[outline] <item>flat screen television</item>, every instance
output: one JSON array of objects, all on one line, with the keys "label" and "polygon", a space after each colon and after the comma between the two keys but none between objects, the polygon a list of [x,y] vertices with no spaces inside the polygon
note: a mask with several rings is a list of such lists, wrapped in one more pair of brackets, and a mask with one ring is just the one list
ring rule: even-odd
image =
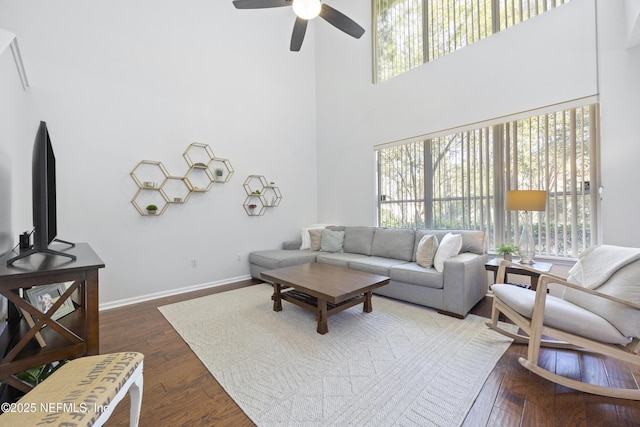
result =
[{"label": "flat screen television", "polygon": [[11,265],[16,261],[36,253],[43,253],[67,257],[75,260],[76,256],[60,251],[53,250],[48,247],[54,240],[72,246],[76,245],[56,238],[57,232],[56,199],[56,174],[55,157],[46,123],[41,120],[34,142],[32,162],[32,207],[34,231],[33,246],[7,261],[7,265]]}]

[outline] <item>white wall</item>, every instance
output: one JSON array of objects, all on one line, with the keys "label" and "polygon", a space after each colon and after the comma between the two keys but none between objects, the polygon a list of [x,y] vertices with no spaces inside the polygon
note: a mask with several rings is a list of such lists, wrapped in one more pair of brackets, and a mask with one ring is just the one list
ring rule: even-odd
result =
[{"label": "white wall", "polygon": [[640,180],[640,169],[637,164],[640,156],[640,45],[626,50],[629,28],[626,24],[628,16],[621,2],[608,2],[598,1],[599,53],[599,74],[601,101],[601,121],[602,133],[601,156],[603,193],[602,208],[603,237],[605,243],[636,247],[640,247],[640,229],[637,225],[638,212],[640,212],[640,196],[635,187]]},{"label": "white wall", "polygon": [[[31,227],[28,176],[30,152],[38,120],[47,120],[58,159],[59,236],[67,240],[90,242],[108,266],[101,273],[101,301],[103,305],[246,277],[248,270],[246,256],[250,250],[278,247],[283,239],[295,237],[299,227],[317,221],[360,225],[376,223],[374,145],[600,93],[602,117],[603,234],[606,243],[640,246],[639,228],[629,222],[640,209],[640,201],[628,184],[639,180],[640,170],[634,164],[640,153],[639,49],[624,50],[628,29],[621,2],[597,2],[600,66],[596,67],[595,0],[578,0],[379,85],[371,85],[370,3],[336,0],[330,4],[365,26],[367,33],[357,41],[319,19],[311,23],[302,51],[296,55],[287,51],[294,18],[289,8],[251,11],[236,11],[229,1],[187,0],[182,2],[160,1],[0,0],[0,26],[18,34],[32,88],[23,94],[10,54],[0,57],[0,172],[12,182],[0,188],[11,193],[11,235]],[[230,183],[216,186],[210,193],[195,195],[187,205],[170,207],[161,218],[140,217],[129,202],[136,189],[128,173],[142,159],[163,161],[171,173],[182,174],[186,168],[181,156],[189,142],[209,143],[216,155],[230,159],[236,172]],[[259,173],[278,183],[284,195],[281,205],[260,218],[248,218],[242,209],[244,177]],[[198,260],[198,268],[191,268],[191,259]]]},{"label": "white wall", "polygon": [[[23,226],[23,219],[31,217],[31,206],[20,194],[26,192],[30,193],[31,179],[31,152],[33,140],[38,123],[33,123],[35,119],[33,100],[28,91],[23,90],[16,64],[10,46],[0,53],[0,255],[17,244],[18,234],[26,230]],[[9,38],[0,40],[0,46]],[[0,36],[7,35],[5,30]]]},{"label": "white wall", "polygon": [[[314,33],[311,29],[300,54],[287,51],[294,17],[290,8],[254,11],[236,10],[230,1],[190,0],[85,1],[77,0],[0,0],[0,26],[18,34],[38,119],[47,121],[57,159],[58,203],[58,236],[64,240],[89,242],[107,265],[100,273],[102,306],[129,299],[248,277],[247,253],[252,250],[279,247],[283,239],[295,237],[300,226],[316,221],[315,94]],[[231,181],[204,194],[195,194],[187,204],[170,207],[161,218],[141,217],[129,202],[137,189],[129,173],[141,159],[162,161],[172,174],[181,175],[188,169],[181,155],[192,141],[209,144],[217,156],[228,158],[236,171]],[[249,174],[260,174],[278,183],[284,200],[262,217],[248,217],[242,207],[245,195],[242,183]],[[17,204],[29,203],[30,192],[26,186],[11,198]],[[14,228],[31,227],[29,218],[14,218]],[[37,122],[24,142],[31,146]],[[196,258],[198,267],[191,268],[191,260]]]},{"label": "white wall", "polygon": [[[565,5],[378,85],[371,85],[371,57],[368,49],[355,47],[352,41],[338,43],[339,33],[327,26],[319,27],[317,51],[319,202],[319,219],[324,222],[375,225],[376,218],[374,145],[399,140],[600,93],[601,107],[601,172],[604,189],[601,216],[603,243],[640,247],[640,230],[633,222],[640,210],[640,199],[630,184],[640,181],[640,169],[636,166],[640,153],[640,48],[625,49],[630,26],[625,12],[625,2],[598,1],[592,0],[574,0]],[[350,4],[351,13],[365,23],[370,21],[368,4]],[[371,28],[366,24],[367,33],[359,43],[370,47]],[[598,22],[596,35],[596,9]]]}]

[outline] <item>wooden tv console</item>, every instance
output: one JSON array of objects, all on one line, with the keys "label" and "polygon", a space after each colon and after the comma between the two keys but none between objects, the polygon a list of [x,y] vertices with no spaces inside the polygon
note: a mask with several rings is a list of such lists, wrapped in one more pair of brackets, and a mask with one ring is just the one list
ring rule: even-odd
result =
[{"label": "wooden tv console", "polygon": [[[13,375],[25,370],[53,362],[82,356],[99,354],[99,318],[98,269],[106,266],[87,243],[79,243],[68,249],[62,246],[60,250],[76,256],[75,260],[48,254],[34,254],[17,262],[9,267],[5,262],[16,254],[8,253],[0,258],[0,294],[9,300],[7,324],[0,337],[0,381],[25,392],[29,391],[31,387],[18,379]],[[70,286],[46,314],[34,307],[22,296],[25,290],[35,286],[60,283],[71,282]],[[75,307],[74,311],[56,320],[50,318],[67,299],[73,301]],[[31,314],[33,326],[31,326],[21,311]]]}]

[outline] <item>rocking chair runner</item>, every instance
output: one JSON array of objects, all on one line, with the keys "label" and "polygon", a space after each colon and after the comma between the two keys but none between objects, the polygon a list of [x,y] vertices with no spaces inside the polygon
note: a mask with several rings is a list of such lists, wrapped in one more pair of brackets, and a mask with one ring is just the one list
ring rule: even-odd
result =
[{"label": "rocking chair runner", "polygon": [[[496,275],[496,284],[491,286],[494,296],[491,322],[486,323],[489,327],[521,343],[528,343],[528,355],[526,359],[521,357],[518,362],[528,370],[552,382],[577,390],[593,394],[617,398],[640,400],[640,389],[619,388],[587,383],[567,378],[549,371],[538,364],[540,347],[544,346],[592,351],[640,366],[640,260],[632,260],[614,272],[594,290],[578,285],[560,277],[548,274],[540,275],[537,290],[533,291],[504,283],[506,266],[513,263],[503,260]],[[500,312],[515,323],[526,335],[513,334],[500,328],[498,322]],[[565,287],[564,296],[560,298],[547,294],[549,283],[556,283]],[[530,268],[519,264],[520,268]],[[542,339],[549,336],[552,340]]]}]

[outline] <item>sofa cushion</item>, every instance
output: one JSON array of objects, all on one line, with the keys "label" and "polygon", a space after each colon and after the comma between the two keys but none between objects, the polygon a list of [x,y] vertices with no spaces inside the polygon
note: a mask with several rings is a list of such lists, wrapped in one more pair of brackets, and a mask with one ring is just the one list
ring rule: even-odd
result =
[{"label": "sofa cushion", "polygon": [[[561,298],[547,295],[546,299],[544,317],[544,324],[551,327],[599,341],[615,344],[628,344],[631,340],[625,337],[612,325],[604,319],[596,314]],[[507,284],[494,284],[490,288],[497,297],[524,317],[531,319],[536,293],[531,290]]]},{"label": "sofa cushion", "polygon": [[413,256],[415,232],[413,229],[389,228],[376,228],[373,238],[372,253],[373,256],[396,259],[407,261],[411,261]]},{"label": "sofa cushion", "polygon": [[[568,301],[580,306],[601,316],[607,320],[621,332],[628,337],[640,337],[640,310],[600,297],[569,288],[565,288],[563,298]],[[597,292],[613,296],[632,303],[640,304],[640,260],[630,263],[616,271],[606,282],[595,289]]]},{"label": "sofa cushion", "polygon": [[319,263],[327,264],[344,268],[348,268],[349,262],[353,260],[367,257],[361,254],[347,253],[330,253],[320,252],[315,260]]},{"label": "sofa cushion", "polygon": [[315,262],[316,258],[317,252],[311,252],[307,250],[283,250],[268,250],[251,252],[249,255],[249,262],[256,265],[269,269],[273,269],[295,265]]},{"label": "sofa cushion", "polygon": [[343,246],[345,231],[334,231],[326,229],[322,231],[321,236],[320,250],[324,252],[343,252]]},{"label": "sofa cushion", "polygon": [[[435,230],[420,229],[416,230],[415,243],[415,248],[417,251],[417,246],[419,242],[424,235],[432,234],[436,236],[440,243],[444,236],[449,233],[458,234],[462,235],[462,246],[460,252],[469,252],[481,255],[486,254],[486,243],[485,241],[486,235],[484,231],[474,230]],[[413,261],[416,261],[415,254],[414,255]]]},{"label": "sofa cushion", "polygon": [[394,281],[408,283],[414,285],[427,287],[437,289],[442,289],[444,282],[444,274],[435,270],[434,268],[425,268],[420,266],[416,263],[412,262],[393,266],[389,270],[389,276],[393,282]]},{"label": "sofa cushion", "polygon": [[369,227],[359,226],[357,227],[344,227],[345,235],[344,243],[343,247],[345,252],[367,255],[368,256],[372,254],[372,245],[374,237],[375,227]]},{"label": "sofa cushion", "polygon": [[434,259],[438,246],[438,238],[434,235],[425,235],[420,241],[417,248],[416,253],[416,261],[418,265],[424,268],[432,268]]},{"label": "sofa cushion", "polygon": [[456,256],[460,251],[462,244],[462,236],[458,234],[447,233],[440,242],[433,263],[434,267],[438,272],[442,272],[444,269],[444,261],[449,258]]},{"label": "sofa cushion", "polygon": [[462,244],[460,252],[468,252],[475,253],[481,255],[486,253],[486,247],[485,241],[486,235],[484,231],[472,230],[461,230],[457,231],[453,231],[454,234],[460,234],[462,237]]},{"label": "sofa cushion", "polygon": [[385,276],[389,276],[389,270],[391,267],[405,263],[405,261],[395,259],[378,257],[373,256],[371,257],[366,257],[354,259],[348,263],[348,268],[352,269]]}]

